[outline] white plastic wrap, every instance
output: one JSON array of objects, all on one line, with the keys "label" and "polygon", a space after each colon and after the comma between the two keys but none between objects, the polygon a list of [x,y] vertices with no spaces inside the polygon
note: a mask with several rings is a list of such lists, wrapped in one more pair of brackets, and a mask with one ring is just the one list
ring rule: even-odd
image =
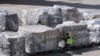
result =
[{"label": "white plastic wrap", "polygon": [[[100,18],[100,15],[99,10],[95,10],[87,9],[89,10],[83,9],[78,10],[83,14],[84,20],[89,20],[93,19]],[[96,12],[96,13],[95,14],[95,12]]]},{"label": "white plastic wrap", "polygon": [[58,42],[59,38],[58,35],[59,35],[57,30],[56,29],[41,25],[35,25],[31,26],[27,26],[19,27],[19,29],[18,33],[21,33],[19,34],[24,35],[25,39],[25,49],[26,53],[30,53],[39,52],[53,50],[58,49]]},{"label": "white plastic wrap", "polygon": [[79,9],[75,8],[70,8],[72,9],[66,9],[63,13],[63,21],[75,21],[77,23],[81,20],[85,19],[84,18],[82,13],[77,10]]},{"label": "white plastic wrap", "polygon": [[[23,37],[17,33],[15,32],[4,32],[0,34],[0,40],[1,40],[0,44],[1,42],[0,47],[2,44],[2,47],[0,49],[0,56],[25,56],[26,55],[25,52],[25,47],[24,49],[25,46],[24,37]],[[1,55],[1,53],[2,53],[2,54]]]},{"label": "white plastic wrap", "polygon": [[0,33],[2,31],[6,31],[4,30],[9,31],[17,31],[18,29],[19,21],[18,23],[18,18],[16,13],[13,13],[5,11],[1,11],[0,14]]},{"label": "white plastic wrap", "polygon": [[6,16],[5,22],[6,20],[5,25],[5,30],[8,31],[13,31],[17,32],[18,30],[19,23],[19,19],[16,13],[12,13],[10,12],[7,14],[6,14],[5,18]]},{"label": "white plastic wrap", "polygon": [[22,21],[24,25],[36,25],[39,20],[39,12],[32,10],[27,11],[29,10],[23,10],[23,12]]},{"label": "white plastic wrap", "polygon": [[[59,31],[61,36],[62,35],[62,37],[67,37],[64,34],[69,33],[70,35],[73,39],[74,42],[73,42],[73,46],[83,46],[83,45],[89,45],[91,43],[89,42],[90,41],[89,35],[87,30],[87,25],[84,24],[78,24],[78,23],[69,22],[68,24],[66,20],[66,23],[63,24],[61,24],[60,25],[56,27]],[[69,23],[70,23],[70,24]],[[71,24],[72,23],[72,24]],[[68,25],[69,24],[69,25]]]},{"label": "white plastic wrap", "polygon": [[43,11],[39,9],[40,10],[34,11],[36,10],[23,10],[23,17],[22,22],[23,20],[24,25],[36,25],[38,22],[40,20],[42,24],[47,26],[54,27],[58,24],[62,23],[62,18],[59,16],[52,14],[47,11],[48,12],[44,11]]},{"label": "white plastic wrap", "polygon": [[10,50],[9,46],[10,44],[8,40],[4,35],[5,34],[0,34],[0,56],[10,56]]},{"label": "white plastic wrap", "polygon": [[6,19],[5,15],[6,17],[6,12],[0,12],[0,32],[5,30],[5,25]]},{"label": "white plastic wrap", "polygon": [[90,38],[90,42],[99,43],[100,43],[100,19],[98,18],[99,19],[94,19],[85,21],[84,24],[85,22],[88,26],[89,34]]}]

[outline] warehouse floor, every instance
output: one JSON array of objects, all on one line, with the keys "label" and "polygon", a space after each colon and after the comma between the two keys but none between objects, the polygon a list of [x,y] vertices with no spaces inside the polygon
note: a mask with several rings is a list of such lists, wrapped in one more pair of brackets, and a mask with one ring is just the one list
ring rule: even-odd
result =
[{"label": "warehouse floor", "polygon": [[[21,2],[22,3],[16,3],[17,2],[13,0],[14,2],[15,3],[12,2],[8,2],[4,0],[3,0],[1,1],[0,2],[0,9],[3,9],[11,11],[18,13],[18,15],[21,19],[22,14],[21,16],[22,12],[22,10],[27,9],[32,9],[36,8],[45,7],[53,6],[55,4],[66,5],[79,8],[90,9],[94,9],[99,10],[100,8],[100,0],[66,0],[68,1],[62,0],[54,0],[50,1],[52,0],[45,1],[45,0],[42,2],[42,0],[37,0],[41,2],[34,3],[36,2],[31,3],[33,2],[29,3],[25,3]],[[100,54],[100,47],[95,47],[93,48],[86,48],[75,50],[74,50],[70,52],[63,53],[55,52],[51,53],[53,52],[47,53],[38,54],[35,56],[100,56],[99,52]]]},{"label": "warehouse floor", "polygon": [[100,47],[95,47],[93,48],[84,48],[76,50],[70,51],[66,51],[66,53],[55,52],[43,53],[35,55],[33,56],[99,56],[100,54],[99,55],[100,51]]}]

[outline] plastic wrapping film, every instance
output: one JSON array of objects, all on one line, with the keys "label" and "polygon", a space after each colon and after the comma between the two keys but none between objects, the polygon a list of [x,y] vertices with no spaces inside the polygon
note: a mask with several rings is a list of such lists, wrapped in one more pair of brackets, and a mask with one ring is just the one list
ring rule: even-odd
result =
[{"label": "plastic wrapping film", "polygon": [[81,20],[80,24],[81,23],[87,24],[89,32],[90,40],[91,44],[92,42],[96,43],[100,43],[100,19],[98,17],[97,19],[87,20],[83,22]]},{"label": "plastic wrapping film", "polygon": [[[24,24],[25,25],[36,25],[39,20],[43,21],[42,22],[42,24],[52,27],[54,27],[58,24],[61,24],[63,19],[62,18],[62,12],[65,11],[63,10],[67,8],[67,9],[71,7],[65,6],[54,5],[53,7],[39,8],[34,9],[32,10],[33,9],[27,10],[23,10],[22,13],[22,21]],[[49,20],[51,21],[48,21]]]},{"label": "plastic wrapping film", "polygon": [[33,9],[35,10],[23,10],[22,13],[23,11],[22,16],[22,21],[24,25],[36,25],[39,20],[39,15],[42,14],[42,10],[41,12],[37,9]]},{"label": "plastic wrapping film", "polygon": [[[100,15],[99,10],[93,10],[87,9],[89,10],[83,9],[78,10],[82,13],[85,20],[89,20],[93,19],[100,18]],[[96,12],[98,13],[95,13]]]},{"label": "plastic wrapping film", "polygon": [[28,10],[24,10],[23,13],[23,17],[22,22],[23,20],[24,25],[36,25],[38,23],[39,19],[43,25],[48,25],[46,26],[54,27],[58,24],[61,24],[62,22],[62,17],[55,15],[51,13],[49,13],[45,11],[40,11],[42,10],[38,11],[32,10],[34,11]]},{"label": "plastic wrapping film", "polygon": [[73,42],[74,41],[72,46],[80,46],[89,45],[90,43],[89,33],[88,33],[87,29],[87,25],[83,24],[78,24],[72,23],[71,25],[69,24],[68,26],[67,22],[64,26],[63,24],[56,27],[56,29],[57,27],[60,33],[60,35],[63,35],[60,37],[66,37],[65,34],[67,33],[71,34],[69,35],[73,38]]},{"label": "plastic wrapping film", "polygon": [[30,12],[27,14],[27,18],[26,21],[27,25],[36,25],[39,20],[39,16],[37,11],[37,13],[35,12]]},{"label": "plastic wrapping film", "polygon": [[0,31],[6,31],[4,30],[11,31],[17,31],[18,29],[18,24],[19,26],[18,22],[19,24],[18,19],[18,18],[16,13],[13,13],[5,11],[1,11],[0,14]]},{"label": "plastic wrapping film", "polygon": [[[83,9],[78,9],[80,8],[77,9],[76,7],[72,7],[64,5],[54,5],[49,13],[52,11],[56,13],[53,14],[60,16],[63,17],[63,21],[72,21],[79,22],[79,21],[87,18],[88,16],[88,15],[92,14],[92,11]],[[89,17],[91,17],[90,15]],[[88,13],[87,14],[87,12],[88,12]],[[90,12],[91,12],[91,13],[90,14]],[[58,14],[59,14],[60,15],[58,15]]]},{"label": "plastic wrapping film", "polygon": [[5,27],[5,30],[8,31],[18,31],[19,21],[19,20],[16,13],[10,13],[6,14],[6,20],[5,25],[6,23]]},{"label": "plastic wrapping film", "polygon": [[5,15],[6,17],[6,12],[4,11],[0,11],[0,32],[5,30],[5,25],[6,19]]},{"label": "plastic wrapping film", "polygon": [[[100,15],[99,10],[95,10],[87,9],[78,9],[80,8],[76,9],[76,10],[75,12],[74,7],[70,7],[65,5],[55,5],[52,7],[61,8],[63,19],[63,21],[67,21],[66,20],[78,22],[81,20],[86,20],[93,19],[100,18]],[[95,13],[96,12],[98,13]]]},{"label": "plastic wrapping film", "polygon": [[[56,29],[41,25],[35,25],[33,26],[27,26],[19,27],[19,29],[18,33],[22,33],[20,34],[24,35],[25,39],[25,49],[26,53],[32,53],[45,51],[54,50],[58,49],[58,42],[59,38],[58,35],[59,35]],[[41,31],[41,29],[42,29],[42,30]]]},{"label": "plastic wrapping film", "polygon": [[[0,53],[2,53],[2,54],[0,54],[0,56],[26,56],[26,53],[25,53],[25,43],[24,40],[25,40],[24,37],[20,36],[18,33],[15,32],[3,32],[0,34],[0,40],[2,41],[0,42],[1,43],[0,46],[1,46],[0,50],[1,49]],[[1,46],[2,45],[2,46]]]},{"label": "plastic wrapping film", "polygon": [[40,18],[41,22],[42,20],[43,25],[49,26],[50,27],[54,27],[58,24],[61,24],[62,22],[62,18],[58,16],[54,15],[49,15],[49,13],[46,17],[46,15],[41,15]]},{"label": "plastic wrapping film", "polygon": [[[61,18],[62,14],[62,7],[58,6],[60,5],[55,5],[50,9],[53,13],[53,15],[60,16]],[[50,11],[49,13],[51,13]]]},{"label": "plastic wrapping film", "polygon": [[10,50],[9,46],[10,44],[8,40],[4,35],[5,34],[0,34],[0,56],[10,56]]},{"label": "plastic wrapping film", "polygon": [[54,16],[52,15],[48,17],[48,21],[49,25],[47,26],[54,27],[57,25],[62,23],[62,18],[58,16]]},{"label": "plastic wrapping film", "polygon": [[70,8],[72,9],[67,9],[62,13],[63,19],[63,21],[73,21],[77,23],[81,20],[85,19],[84,18],[82,13],[77,10],[79,9],[75,8]]},{"label": "plastic wrapping film", "polygon": [[[100,15],[100,14],[97,10],[97,13],[93,12],[94,10],[79,9],[73,7],[69,7],[64,5],[54,5],[53,7],[39,8],[27,10],[23,10],[22,16],[23,14],[22,18],[22,22],[25,24],[32,25],[37,24],[38,20],[42,20],[40,18],[48,19],[48,15],[54,15],[52,17],[58,16],[57,19],[58,17],[62,18],[61,21],[73,21],[77,23],[81,20],[93,19],[99,17]],[[42,14],[45,12],[49,13],[46,15]],[[47,21],[44,22],[43,20],[44,25],[45,25]],[[51,16],[50,18],[52,19]]]}]

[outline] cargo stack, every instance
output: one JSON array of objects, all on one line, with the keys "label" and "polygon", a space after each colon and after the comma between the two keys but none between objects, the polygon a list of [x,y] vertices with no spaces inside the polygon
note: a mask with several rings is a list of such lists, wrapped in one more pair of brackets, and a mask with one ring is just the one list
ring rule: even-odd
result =
[{"label": "cargo stack", "polygon": [[[58,45],[59,37],[58,38],[59,35],[56,29],[42,25],[34,25],[32,26],[27,26],[19,27],[19,29],[18,33],[21,33],[19,34],[24,35],[25,39],[25,49],[26,53],[32,53],[45,51],[54,50],[58,49]],[[41,29],[42,29],[42,30],[41,31]]]},{"label": "cargo stack", "polygon": [[39,20],[39,12],[36,10],[28,10],[30,11],[26,10],[23,10],[23,14],[22,19],[21,19],[24,25],[36,25]]},{"label": "cargo stack", "polygon": [[[0,45],[1,47],[0,47],[0,56],[20,56],[20,53],[23,51],[20,51],[21,49],[17,49],[20,48],[20,44],[19,45],[17,43],[19,43],[20,42],[20,43],[24,43],[22,40],[18,40],[20,37],[17,36],[15,33],[17,33],[18,30],[18,26],[19,26],[19,20],[16,13],[9,12],[5,10],[2,10],[0,11],[0,40],[1,42],[0,42]],[[9,31],[9,32],[6,32],[6,31]],[[21,46],[22,48],[25,48]],[[14,40],[15,42],[13,42]],[[20,41],[22,41],[22,42],[20,42]],[[22,46],[23,44],[21,44]],[[15,47],[17,47],[16,49]],[[19,42],[16,41],[19,41]],[[14,34],[15,34],[15,35]],[[18,37],[18,38],[17,37]],[[10,39],[11,39],[11,40]],[[13,43],[12,42],[13,42]],[[23,49],[22,50],[23,50]],[[17,53],[17,54],[16,54]],[[18,53],[19,53],[19,54]],[[17,54],[18,54],[18,55]],[[24,55],[23,56],[24,56]]]},{"label": "cargo stack", "polygon": [[57,24],[61,24],[62,22],[62,9],[57,7],[48,7],[44,9],[40,8],[31,10],[23,10],[22,23],[23,21],[24,25],[36,25],[40,19],[41,22],[43,26],[44,25],[51,27],[55,27]]},{"label": "cargo stack", "polygon": [[[86,18],[90,18],[92,16],[87,17],[87,14],[85,15],[85,14],[83,15],[78,9],[66,6],[54,6],[52,7],[42,8],[31,10],[23,10],[23,14],[22,19],[19,19],[23,22],[22,26],[19,27],[19,23],[20,23],[16,13],[13,13],[5,11],[0,11],[0,56],[27,56],[26,53],[33,53],[45,51],[60,49],[58,45],[60,40],[63,42],[61,38],[67,36],[64,34],[69,33],[71,37],[72,37],[74,42],[73,41],[73,46],[85,46],[90,44],[94,42],[95,43],[100,43],[100,27],[99,25],[100,19],[96,20],[86,20]],[[85,18],[83,16],[86,16]],[[82,23],[81,21],[79,20],[82,20]],[[80,24],[79,22],[80,21]]]},{"label": "cargo stack", "polygon": [[11,46],[9,46],[10,44],[8,40],[4,35],[5,34],[0,34],[0,56],[10,56],[10,51],[11,51],[9,47]]},{"label": "cargo stack", "polygon": [[78,12],[80,11],[76,8],[73,8],[65,10],[62,14],[63,18],[63,21],[73,21],[77,23],[79,23],[80,20],[84,20],[84,18],[81,12]]},{"label": "cargo stack", "polygon": [[6,23],[5,24],[6,20],[6,17],[4,16],[8,13],[5,11],[0,11],[0,32],[5,31],[5,27]]},{"label": "cargo stack", "polygon": [[19,24],[18,19],[18,18],[16,13],[13,13],[5,11],[1,11],[0,14],[0,31],[18,31],[18,24],[19,26],[18,22]]},{"label": "cargo stack", "polygon": [[86,19],[84,20],[90,20],[100,18],[100,14],[98,9],[95,14],[95,10],[83,10],[85,9],[79,11],[84,15],[82,16]]},{"label": "cargo stack", "polygon": [[68,37],[64,34],[69,33],[71,37],[72,37],[74,42],[73,41],[73,46],[85,46],[90,44],[89,40],[90,42],[89,35],[87,29],[87,25],[85,24],[79,24],[73,23],[71,24],[70,22],[69,26],[66,22],[66,24],[62,25],[64,24],[57,26],[57,27],[60,33],[61,36],[62,34],[62,37]]},{"label": "cargo stack", "polygon": [[[24,37],[19,35],[17,32],[3,32],[2,34],[0,34],[0,40],[2,41],[0,42],[1,43],[0,46],[2,47],[0,49],[1,51],[0,51],[0,54],[2,56],[4,55],[4,56],[25,56],[26,54],[25,54],[25,40],[24,40]],[[3,53],[1,54],[1,53]],[[1,45],[2,45],[2,46]]]},{"label": "cargo stack", "polygon": [[8,13],[6,16],[6,23],[5,21],[6,25],[5,30],[8,31],[13,31],[17,32],[18,30],[19,23],[18,19],[19,21],[17,14],[15,13]]},{"label": "cargo stack", "polygon": [[94,43],[100,43],[100,19],[98,18],[94,19],[88,20],[82,22],[81,20],[81,23],[86,24],[87,24],[88,27],[87,27],[89,34],[89,36],[91,44]]},{"label": "cargo stack", "polygon": [[56,15],[50,14],[47,13],[49,12],[44,12],[41,16],[40,14],[40,19],[44,26],[45,25],[50,27],[54,27],[58,24],[61,24],[62,22],[62,17]]}]

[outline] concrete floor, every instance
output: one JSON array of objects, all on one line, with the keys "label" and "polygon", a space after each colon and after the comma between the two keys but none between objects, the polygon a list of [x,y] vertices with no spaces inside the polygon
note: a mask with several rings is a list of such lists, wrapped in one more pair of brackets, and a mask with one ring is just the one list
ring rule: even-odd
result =
[{"label": "concrete floor", "polygon": [[66,53],[55,52],[51,53],[44,53],[33,55],[36,56],[100,56],[99,52],[100,54],[100,47],[95,47],[93,48],[85,48],[71,51],[66,51]]}]

